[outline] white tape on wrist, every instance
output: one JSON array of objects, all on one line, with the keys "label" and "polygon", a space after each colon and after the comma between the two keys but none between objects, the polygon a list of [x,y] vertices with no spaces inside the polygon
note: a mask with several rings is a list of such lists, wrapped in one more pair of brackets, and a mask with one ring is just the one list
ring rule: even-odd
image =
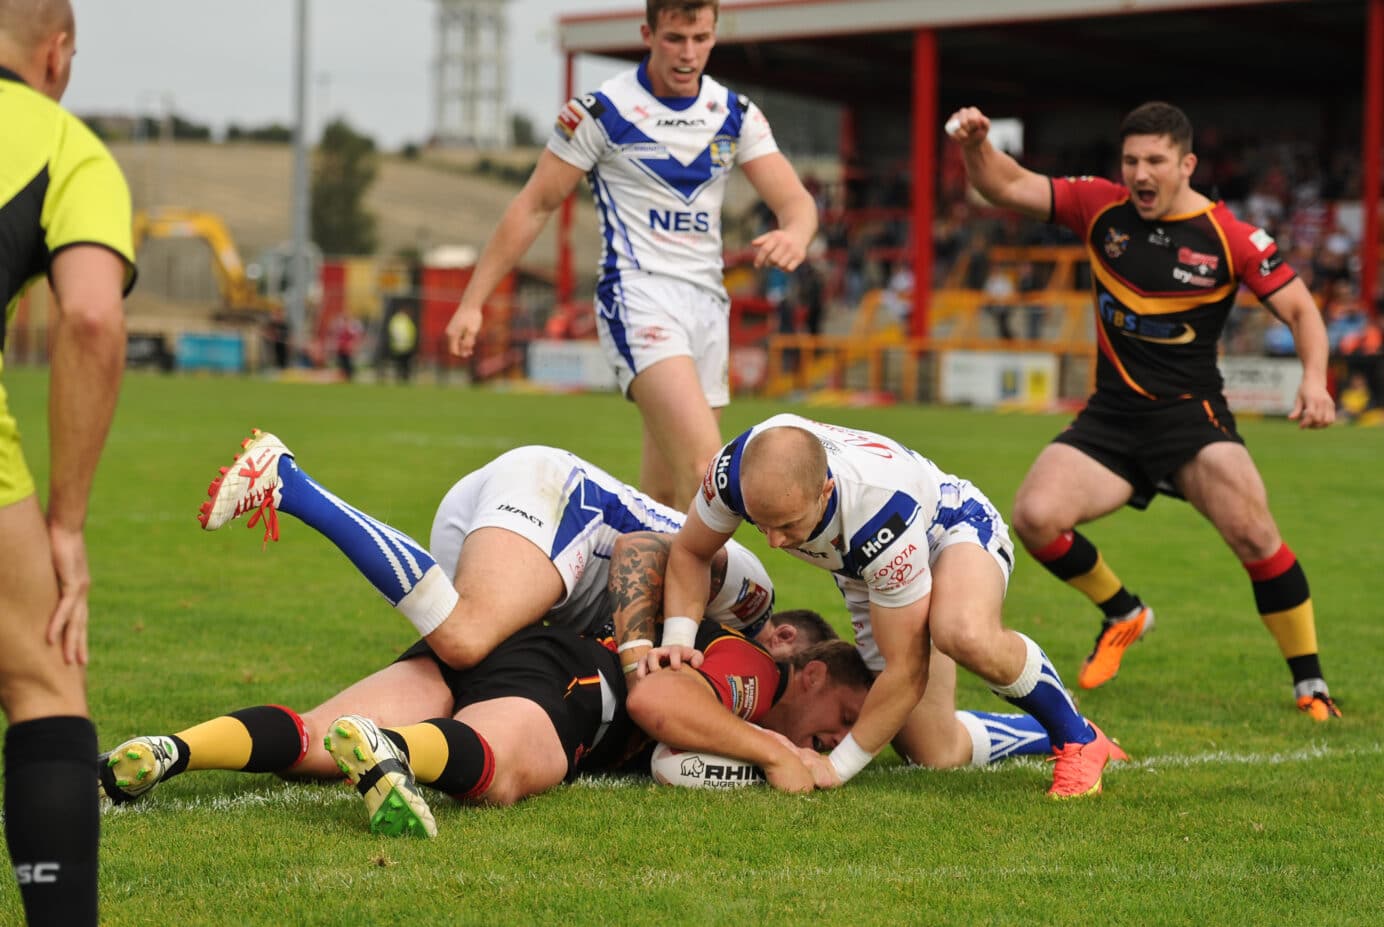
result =
[{"label": "white tape on wrist", "polygon": [[960,120],[954,117],[945,122],[944,130],[948,136],[954,136],[959,130],[961,126]]},{"label": "white tape on wrist", "polygon": [[617,654],[622,654],[629,650],[642,647],[647,648],[651,648],[653,644],[652,640],[640,638],[642,639],[634,639],[620,644],[617,648]]},{"label": "white tape on wrist", "polygon": [[662,647],[678,646],[694,650],[699,622],[689,617],[679,616],[664,618],[660,643]]},{"label": "white tape on wrist", "polygon": [[873,758],[872,754],[860,747],[851,734],[847,734],[845,738],[832,750],[828,757],[841,782],[844,783],[865,768]]}]

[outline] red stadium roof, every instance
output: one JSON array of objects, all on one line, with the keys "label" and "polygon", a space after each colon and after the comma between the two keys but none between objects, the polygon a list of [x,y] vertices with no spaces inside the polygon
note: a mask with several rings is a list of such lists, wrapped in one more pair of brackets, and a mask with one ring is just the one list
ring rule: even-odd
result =
[{"label": "red stadium roof", "polygon": [[[1077,100],[1136,104],[1152,96],[1177,99],[1248,94],[1261,98],[1281,89],[1293,93],[1337,93],[1358,101],[1364,73],[1365,0],[1256,0],[969,0],[754,0],[723,4],[710,70],[717,77],[839,101],[908,99],[914,30],[937,28],[941,110],[966,101],[981,105],[1027,98],[1029,107],[1053,106]],[[644,9],[566,16],[559,19],[559,45],[565,52],[637,59],[645,52],[638,35]]]}]

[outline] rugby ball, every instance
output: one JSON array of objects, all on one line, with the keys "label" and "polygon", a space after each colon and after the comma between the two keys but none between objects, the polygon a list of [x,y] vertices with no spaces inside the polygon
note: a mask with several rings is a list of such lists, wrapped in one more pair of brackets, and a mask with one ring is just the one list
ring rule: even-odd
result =
[{"label": "rugby ball", "polygon": [[683,751],[659,742],[653,751],[650,765],[653,778],[661,784],[693,788],[729,789],[766,783],[763,771],[752,763],[701,751]]}]

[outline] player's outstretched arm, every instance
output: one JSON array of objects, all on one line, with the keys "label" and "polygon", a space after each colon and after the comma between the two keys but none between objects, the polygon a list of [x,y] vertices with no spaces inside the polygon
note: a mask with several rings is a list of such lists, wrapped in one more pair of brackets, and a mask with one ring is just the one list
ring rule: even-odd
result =
[{"label": "player's outstretched arm", "polygon": [[507,208],[497,228],[481,253],[459,305],[445,330],[450,352],[465,358],[472,353],[481,322],[483,305],[500,282],[517,264],[540,233],[551,215],[574,190],[584,175],[581,169],[566,163],[546,148],[541,154],[533,173],[523,188]]},{"label": "player's outstretched arm", "polygon": [[814,786],[813,776],[793,746],[780,736],[747,723],[726,709],[705,678],[693,670],[684,668],[656,673],[639,684],[628,696],[627,709],[632,720],[651,737],[678,749],[709,752],[754,763],[762,768],[769,783],[776,788],[791,792],[809,792]]},{"label": "player's outstretched arm", "polygon": [[797,268],[805,258],[808,247],[818,228],[818,216],[815,202],[787,158],[780,153],[774,152],[744,163],[742,167],[748,180],[777,219],[778,228],[757,237],[751,243],[756,249],[754,267],[775,266],[791,272]]},{"label": "player's outstretched arm", "polygon": [[965,107],[953,113],[946,123],[945,132],[961,146],[965,167],[969,181],[986,200],[995,205],[1019,211],[1033,218],[1045,221],[1051,217],[1051,186],[1049,178],[1024,168],[1011,156],[993,146],[988,139],[990,120],[976,107]]},{"label": "player's outstretched arm", "polygon": [[1302,378],[1290,419],[1297,421],[1302,428],[1325,428],[1335,421],[1335,403],[1327,389],[1326,378],[1329,343],[1321,313],[1302,279],[1295,278],[1266,300],[1270,309],[1290,327],[1303,370]]},{"label": "player's outstretched arm", "polygon": [[871,603],[870,621],[885,667],[870,688],[855,724],[845,740],[832,751],[830,758],[839,780],[825,785],[840,785],[860,771],[902,728],[911,712],[921,699],[927,683],[930,651],[927,622],[930,595],[910,605],[898,608],[888,608]]},{"label": "player's outstretched arm", "polygon": [[52,338],[49,413],[51,476],[47,519],[61,598],[50,620],[47,635],[50,644],[61,641],[65,660],[82,664],[87,662],[87,597],[90,581],[83,532],[94,474],[113,417],[124,368],[126,338],[122,299],[127,266],[115,253],[98,245],[75,245],[61,250],[52,261],[51,274],[56,307]]}]

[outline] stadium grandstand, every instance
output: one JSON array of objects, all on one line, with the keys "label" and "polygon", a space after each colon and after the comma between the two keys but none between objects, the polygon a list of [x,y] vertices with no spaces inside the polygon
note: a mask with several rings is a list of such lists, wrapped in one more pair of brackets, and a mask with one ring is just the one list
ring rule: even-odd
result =
[{"label": "stadium grandstand", "polygon": [[[934,398],[935,366],[924,362],[939,345],[992,349],[994,340],[1032,343],[1061,357],[1062,395],[1082,396],[1091,342],[1086,268],[1065,231],[1007,218],[968,196],[958,153],[942,134],[942,122],[957,106],[976,105],[1010,124],[1010,145],[1028,167],[1047,173],[1117,174],[1117,126],[1123,112],[1152,97],[1183,107],[1196,126],[1197,188],[1274,233],[1333,321],[1333,347],[1371,323],[1379,308],[1381,252],[1378,213],[1360,205],[1379,202],[1384,94],[1384,1],[1282,2],[1126,0],[995,0],[966,4],[885,0],[770,0],[723,4],[711,71],[761,101],[792,157],[792,124],[805,121],[837,127],[836,163],[820,176],[803,171],[822,208],[827,299],[847,311],[841,331],[768,337],[767,374],[742,354],[741,380],[775,392],[849,379],[851,368],[863,368],[861,383],[909,398]],[[590,54],[638,60],[641,10],[562,17],[558,37],[568,57],[568,95],[575,57]],[[1228,326],[1227,348],[1243,355],[1284,353],[1283,327],[1247,305]],[[555,280],[559,304],[579,300],[567,233],[560,234]],[[1259,392],[1272,367],[1246,370],[1251,392]],[[764,315],[769,308],[750,294],[739,307]],[[740,325],[741,333],[759,335],[769,326]],[[803,351],[824,359],[816,365],[800,362]]]}]

